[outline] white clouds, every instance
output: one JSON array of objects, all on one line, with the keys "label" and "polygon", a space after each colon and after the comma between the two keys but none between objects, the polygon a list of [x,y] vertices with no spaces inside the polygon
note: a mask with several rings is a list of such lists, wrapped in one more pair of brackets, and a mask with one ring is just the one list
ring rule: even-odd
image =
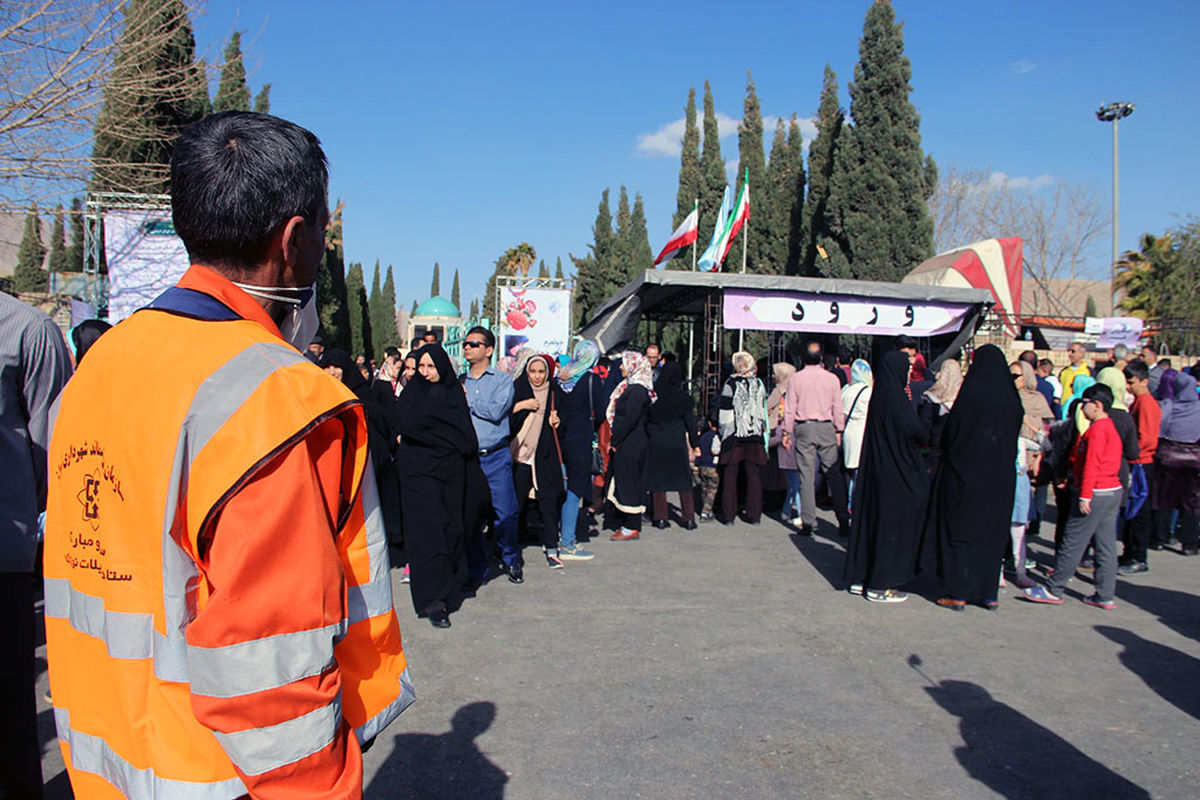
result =
[{"label": "white clouds", "polygon": [[994,171],[989,174],[987,182],[990,188],[1006,188],[1020,190],[1037,190],[1053,184],[1054,180],[1052,176],[1045,174],[1034,177],[1020,176],[1012,177],[1001,171]]},{"label": "white clouds", "polygon": [[[647,157],[676,157],[680,156],[682,139],[686,128],[686,120],[681,118],[664,125],[654,132],[638,135],[636,147],[638,154]],[[719,138],[724,139],[737,132],[738,121],[718,111],[717,116]],[[701,125],[703,120],[697,120]]]},{"label": "white clouds", "polygon": [[[681,150],[681,145],[686,126],[685,118],[680,118],[662,126],[654,132],[641,134],[637,137],[636,150],[638,155],[649,158],[662,157],[679,157]],[[740,121],[718,111],[717,116],[719,138],[724,140],[736,134]],[[815,120],[808,118],[798,118],[805,151],[816,134]],[[780,118],[776,116],[764,116],[763,122],[765,146],[769,149],[777,122]],[[733,163],[736,170],[736,159]],[[789,122],[785,119],[785,125]]]},{"label": "white clouds", "polygon": [[1014,61],[1010,64],[1010,68],[1014,74],[1021,75],[1026,74],[1032,71],[1036,68],[1036,64],[1027,60],[1022,59]]}]

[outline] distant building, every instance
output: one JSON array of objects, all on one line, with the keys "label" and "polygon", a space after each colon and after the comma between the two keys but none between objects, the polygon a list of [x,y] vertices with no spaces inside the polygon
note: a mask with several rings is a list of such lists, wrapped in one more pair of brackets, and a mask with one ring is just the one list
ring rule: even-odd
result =
[{"label": "distant building", "polygon": [[414,339],[420,339],[426,332],[433,331],[442,345],[454,343],[447,341],[452,338],[456,339],[461,337],[461,329],[464,321],[458,308],[449,300],[440,296],[435,296],[418,305],[415,311],[408,318],[406,328],[406,344],[411,344]]}]

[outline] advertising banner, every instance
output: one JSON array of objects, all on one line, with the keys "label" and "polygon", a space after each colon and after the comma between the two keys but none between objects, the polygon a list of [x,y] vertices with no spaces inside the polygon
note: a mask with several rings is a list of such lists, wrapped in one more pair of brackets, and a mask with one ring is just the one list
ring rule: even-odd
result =
[{"label": "advertising banner", "polygon": [[972,306],[968,304],[925,302],[870,298],[861,296],[792,292],[786,293],[727,289],[724,294],[723,323],[727,329],[789,331],[845,334],[934,336],[959,330]]},{"label": "advertising banner", "polygon": [[499,290],[499,305],[498,312],[500,355],[513,355],[523,347],[530,347],[540,353],[556,355],[568,352],[570,333],[570,291],[565,289],[525,288],[502,286]]},{"label": "advertising banner", "polygon": [[1085,333],[1098,335],[1097,348],[1110,348],[1122,343],[1131,348],[1136,348],[1143,332],[1144,326],[1144,320],[1133,317],[1096,318],[1088,316],[1085,320]]},{"label": "advertising banner", "polygon": [[149,303],[163,291],[176,283],[190,265],[182,240],[176,235],[169,210],[121,210],[106,213],[104,219],[105,250],[109,279],[109,298],[108,321],[115,324]]}]

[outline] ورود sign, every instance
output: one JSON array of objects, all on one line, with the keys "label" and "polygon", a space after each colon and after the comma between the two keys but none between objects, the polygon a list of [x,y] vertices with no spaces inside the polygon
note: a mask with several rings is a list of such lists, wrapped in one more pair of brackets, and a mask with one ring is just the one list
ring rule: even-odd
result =
[{"label": "\u0648\u0631\u0648\u062f sign", "polygon": [[748,290],[725,290],[722,324],[728,329],[789,331],[846,334],[932,336],[959,330],[971,308],[971,304],[908,301],[857,296],[800,292],[771,292]]},{"label": "\u0648\u0631\u0648\u062f sign", "polygon": [[1085,333],[1098,335],[1097,348],[1109,348],[1121,344],[1132,348],[1136,348],[1144,330],[1144,320],[1134,317],[1122,317],[1104,318],[1086,317],[1085,322]]}]

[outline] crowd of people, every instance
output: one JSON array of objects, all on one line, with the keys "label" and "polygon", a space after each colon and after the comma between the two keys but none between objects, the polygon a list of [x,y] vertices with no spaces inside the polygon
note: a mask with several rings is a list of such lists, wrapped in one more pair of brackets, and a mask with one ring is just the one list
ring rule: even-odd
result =
[{"label": "crowd of people", "polygon": [[[375,463],[393,557],[412,586],[414,608],[438,627],[447,627],[454,601],[499,573],[523,583],[522,540],[538,544],[549,568],[595,557],[579,543],[597,525],[610,527],[613,542],[640,539],[644,517],[657,529],[670,528],[672,496],[684,531],[706,521],[760,523],[767,505],[804,537],[816,534],[818,501],[831,507],[847,551],[844,574],[849,591],[876,603],[904,602],[903,586],[922,573],[936,575],[944,591],[937,604],[956,611],[973,602],[994,610],[1006,576],[1031,602],[1058,603],[1077,566],[1095,570],[1095,592],[1084,602],[1112,609],[1115,578],[1148,572],[1147,551],[1167,548],[1177,533],[1183,555],[1196,553],[1200,484],[1200,404],[1194,376],[1154,357],[1150,345],[1136,358],[1119,346],[1093,369],[1083,365],[1087,348],[1072,344],[1069,365],[1055,375],[1053,363],[1028,350],[1010,364],[994,345],[974,350],[968,367],[955,355],[930,368],[908,336],[876,349],[873,364],[843,348],[827,355],[817,340],[805,345],[799,364],[759,362],[750,352],[734,352],[709,412],[698,417],[679,362],[654,343],[604,359],[595,343],[581,339],[568,359],[523,350],[511,363],[492,366],[495,338],[478,326],[462,342],[468,370],[458,377],[432,333],[404,357],[392,348],[372,377],[367,361],[314,347],[309,354],[364,399],[372,435]],[[1045,567],[1046,584],[1035,582],[1025,540],[1039,534],[1052,489],[1056,498],[1055,565]]]}]

